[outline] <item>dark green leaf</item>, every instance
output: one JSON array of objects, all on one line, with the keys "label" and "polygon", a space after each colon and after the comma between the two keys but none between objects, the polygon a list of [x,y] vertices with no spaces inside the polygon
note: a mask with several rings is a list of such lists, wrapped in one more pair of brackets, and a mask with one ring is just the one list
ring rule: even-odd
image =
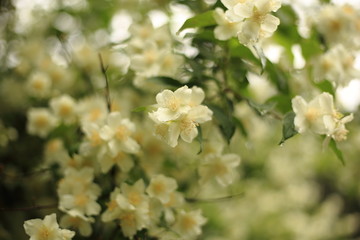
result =
[{"label": "dark green leaf", "polygon": [[216,24],[216,22],[213,15],[214,13],[214,11],[209,11],[195,16],[186,20],[185,22],[179,30],[178,33],[185,29],[192,28],[202,27],[211,26]]},{"label": "dark green leaf", "polygon": [[253,101],[249,99],[247,101],[250,107],[254,109],[260,116],[266,115],[269,111],[273,110],[276,104],[272,102],[267,103],[263,104],[258,104]]},{"label": "dark green leaf", "polygon": [[313,33],[311,37],[307,39],[303,38],[300,43],[301,48],[303,57],[306,59],[304,60],[309,60],[311,57],[322,54],[323,52],[321,44],[318,38],[320,37],[316,36],[317,33]]},{"label": "dark green leaf", "polygon": [[205,40],[213,42],[219,42],[219,40],[215,39],[214,35],[214,31],[212,30],[205,30],[195,33],[187,33],[185,36],[185,38],[194,38],[202,40]]},{"label": "dark green leaf", "polygon": [[315,83],[314,85],[323,92],[327,92],[333,95],[335,95],[335,92],[333,87],[330,81],[326,80],[323,81],[318,83]]},{"label": "dark green leaf", "polygon": [[292,137],[298,133],[295,128],[294,122],[295,114],[292,110],[291,112],[289,112],[284,116],[283,123],[283,127],[282,131],[283,135],[279,145],[283,144],[286,140]]},{"label": "dark green leaf", "polygon": [[339,150],[336,143],[334,139],[331,139],[329,143],[329,146],[333,151],[337,157],[341,162],[344,166],[345,165],[345,161],[342,153],[341,150]]},{"label": "dark green leaf", "polygon": [[272,103],[276,104],[276,109],[280,111],[280,112],[285,114],[286,113],[292,110],[291,99],[291,97],[287,95],[279,94],[270,98],[265,102],[271,104]]},{"label": "dark green leaf", "polygon": [[221,132],[228,143],[230,143],[230,141],[235,132],[236,127],[231,114],[225,111],[224,110],[222,107],[215,105],[211,104],[207,106],[213,111],[214,116],[218,123],[220,128]]},{"label": "dark green leaf", "polygon": [[196,154],[201,154],[203,150],[203,141],[202,130],[200,126],[197,126],[198,134],[196,138],[196,139],[199,143],[200,148],[198,153]]},{"label": "dark green leaf", "polygon": [[246,138],[247,138],[248,134],[246,129],[243,124],[241,120],[235,117],[233,117],[233,119],[236,125],[240,131],[242,135]]},{"label": "dark green leaf", "polygon": [[273,82],[281,93],[288,94],[289,92],[289,87],[287,82],[287,78],[285,74],[278,66],[274,65],[271,61],[267,61],[266,68],[266,72],[268,73],[270,81]]},{"label": "dark green leaf", "polygon": [[183,84],[177,80],[173,78],[162,76],[158,76],[154,77],[148,78],[148,80],[154,82],[163,84],[171,86],[176,87],[178,88],[183,86]]},{"label": "dark green leaf", "polygon": [[260,60],[252,53],[250,49],[240,44],[238,40],[236,39],[230,39],[228,43],[229,51],[232,57],[237,57],[243,60],[251,61],[252,62],[259,65],[260,67],[261,63]]}]

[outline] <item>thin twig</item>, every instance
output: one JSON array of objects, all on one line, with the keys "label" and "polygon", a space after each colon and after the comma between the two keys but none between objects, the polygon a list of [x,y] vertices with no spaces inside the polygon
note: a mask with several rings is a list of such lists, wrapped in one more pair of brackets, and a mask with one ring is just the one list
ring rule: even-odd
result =
[{"label": "thin twig", "polygon": [[14,175],[6,173],[3,169],[0,169],[0,175],[2,175],[9,178],[24,178],[29,177],[40,174],[45,173],[52,170],[50,169],[52,168],[46,168],[42,169],[35,171],[27,173]]},{"label": "thin twig", "polygon": [[185,198],[186,201],[192,203],[210,203],[226,201],[234,198],[238,198],[244,195],[244,193],[240,193],[238,194],[232,195],[218,198],[206,199],[188,198]]},{"label": "thin twig", "polygon": [[10,208],[0,207],[0,212],[13,211],[30,211],[34,210],[49,209],[53,209],[58,207],[58,205],[57,203],[55,204],[42,205],[38,205],[27,207],[22,207]]},{"label": "thin twig", "polygon": [[63,36],[61,34],[57,34],[57,37],[61,44],[62,49],[64,53],[64,57],[66,60],[68,64],[70,64],[72,57],[70,53],[67,48],[66,43],[64,40]]},{"label": "thin twig", "polygon": [[108,67],[105,67],[103,61],[103,60],[100,52],[98,55],[100,63],[100,67],[105,80],[106,84],[105,92],[106,98],[107,103],[108,111],[111,112],[111,101],[110,96],[109,83],[107,75],[107,71]]}]

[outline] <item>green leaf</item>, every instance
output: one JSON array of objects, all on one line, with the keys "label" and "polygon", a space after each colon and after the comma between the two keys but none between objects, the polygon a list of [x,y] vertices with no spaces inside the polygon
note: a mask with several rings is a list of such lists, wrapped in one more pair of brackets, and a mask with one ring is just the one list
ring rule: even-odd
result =
[{"label": "green leaf", "polygon": [[177,33],[178,33],[184,30],[184,29],[202,27],[211,26],[216,24],[216,22],[213,15],[214,13],[214,11],[212,10],[195,16],[191,18],[187,19],[180,29],[179,29]]},{"label": "green leaf", "polygon": [[196,138],[196,139],[199,143],[200,148],[198,153],[196,154],[201,154],[203,150],[203,139],[201,126],[197,126],[198,134]]},{"label": "green leaf", "polygon": [[273,102],[266,103],[264,104],[258,104],[253,101],[249,99],[247,101],[249,106],[255,110],[257,114],[261,116],[266,115],[269,111],[273,110],[276,104]]},{"label": "green leaf", "polygon": [[241,120],[235,117],[233,117],[233,119],[236,125],[240,131],[242,135],[246,138],[248,137],[248,134],[246,129],[243,124]]},{"label": "green leaf", "polygon": [[342,153],[341,150],[339,150],[336,143],[334,139],[331,139],[329,143],[329,146],[333,151],[337,157],[341,162],[345,167],[345,161]]},{"label": "green leaf", "polygon": [[289,112],[284,116],[283,123],[283,128],[282,130],[283,136],[279,144],[279,145],[283,144],[286,140],[292,137],[298,133],[295,128],[294,122],[295,114],[292,110],[291,112]]},{"label": "green leaf", "polygon": [[178,88],[183,86],[183,84],[179,81],[173,78],[168,77],[164,76],[155,76],[157,77],[152,77],[148,78],[148,80],[156,83],[160,83],[166,85],[172,86]]},{"label": "green leaf", "polygon": [[266,70],[269,76],[270,81],[274,83],[280,92],[286,94],[286,96],[289,92],[289,87],[287,81],[287,77],[284,72],[278,66],[274,65],[271,61],[267,61],[266,68]]},{"label": "green leaf", "polygon": [[261,65],[262,73],[263,73],[266,67],[267,61],[267,59],[264,53],[262,48],[256,45],[253,45],[253,47],[260,61]]},{"label": "green leaf", "polygon": [[335,92],[333,86],[330,81],[326,80],[323,81],[318,83],[314,83],[314,84],[317,88],[323,92],[327,92],[333,95],[335,95]]},{"label": "green leaf", "polygon": [[238,40],[236,39],[232,39],[228,41],[228,43],[229,51],[232,57],[237,57],[243,59],[241,60],[246,60],[254,63],[260,66],[261,64],[260,60],[255,56],[254,55],[250,49],[240,44]]},{"label": "green leaf", "polygon": [[276,104],[276,109],[280,111],[280,112],[284,114],[292,110],[291,99],[291,97],[287,95],[282,94],[278,94],[270,98],[265,102],[271,104],[272,103]]},{"label": "green leaf", "polygon": [[221,132],[228,143],[229,143],[235,132],[236,127],[231,114],[225,111],[224,110],[222,107],[215,105],[211,104],[207,106],[213,111],[214,116],[218,123],[220,128]]},{"label": "green leaf", "polygon": [[140,112],[151,111],[149,110],[153,107],[149,106],[139,106],[141,107],[137,107],[132,110],[132,112]]}]

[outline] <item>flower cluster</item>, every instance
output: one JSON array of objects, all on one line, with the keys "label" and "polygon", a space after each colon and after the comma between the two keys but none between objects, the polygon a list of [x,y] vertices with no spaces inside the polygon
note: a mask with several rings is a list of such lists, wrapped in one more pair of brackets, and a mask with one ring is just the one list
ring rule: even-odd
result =
[{"label": "flower cluster", "polygon": [[155,122],[155,134],[166,142],[172,147],[175,147],[178,143],[179,136],[186,142],[191,142],[198,134],[197,126],[201,123],[211,120],[212,112],[208,107],[201,104],[204,99],[205,95],[202,89],[195,86],[190,89],[186,85],[174,91],[168,90],[164,90],[156,95],[157,106],[157,110],[149,113],[150,118]]},{"label": "flower cluster", "polygon": [[270,37],[277,28],[281,21],[276,17],[270,14],[270,13],[278,10],[281,5],[281,1],[277,0],[246,0],[242,1],[230,0],[223,0],[221,1],[227,9],[225,13],[220,9],[216,9],[215,14],[215,20],[220,25],[215,28],[215,38],[222,40],[226,40],[237,35],[240,42],[245,45],[252,45],[260,41],[261,39]]},{"label": "flower cluster", "polygon": [[164,25],[155,29],[149,21],[144,22],[146,23],[138,24],[133,24],[130,28],[130,32],[132,37],[126,50],[130,57],[130,68],[136,72],[136,76],[134,80],[134,84],[141,89],[150,85],[147,83],[146,78],[157,76],[163,76],[174,77],[179,71],[184,62],[183,56],[174,53],[172,39],[168,25]]},{"label": "flower cluster", "polygon": [[345,46],[341,44],[338,44],[329,49],[328,51],[317,58],[314,64],[314,73],[315,81],[329,80],[336,86],[346,86],[351,80],[360,76],[360,71],[354,68],[355,61],[355,57],[349,49],[345,48]]},{"label": "flower cluster", "polygon": [[160,230],[164,236],[166,230],[159,227],[161,220],[161,216],[165,215],[165,220],[167,225],[171,226],[172,230],[182,237],[187,237],[187,239],[192,239],[198,236],[201,232],[200,228],[207,220],[202,216],[200,211],[186,212],[183,210],[177,211],[184,204],[184,198],[181,193],[177,192],[177,183],[175,179],[161,175],[156,175],[151,178],[150,185],[146,188],[143,179],[137,181],[132,185],[122,183],[120,188],[115,188],[110,196],[110,200],[107,204],[107,209],[102,215],[102,221],[106,222],[115,221],[119,221],[124,235],[131,238],[141,229],[147,228],[151,235],[158,235]]},{"label": "flower cluster", "polygon": [[335,109],[332,95],[328,93],[322,93],[316,97],[308,103],[300,96],[296,96],[292,101],[292,106],[294,111],[296,115],[294,122],[296,129],[299,133],[303,133],[309,130],[314,133],[322,135],[326,135],[332,138],[336,141],[341,141],[345,140],[347,135],[348,131],[345,127],[345,124],[353,120],[353,115],[351,114],[345,117],[339,112]]},{"label": "flower cluster", "polygon": [[96,201],[101,193],[101,189],[97,184],[93,183],[94,174],[93,169],[88,167],[85,167],[80,170],[77,170],[73,168],[67,168],[65,172],[65,176],[60,182],[57,190],[59,198],[59,209],[65,212],[72,217],[76,217],[81,219],[87,222],[92,222],[95,220],[91,217],[100,213],[101,209],[100,205]]},{"label": "flower cluster", "polygon": [[357,48],[360,46],[360,42],[358,40],[360,32],[360,27],[359,23],[360,19],[360,15],[356,8],[348,4],[341,6],[330,4],[327,5],[323,5],[318,13],[315,18],[314,23],[319,32],[324,36],[327,43],[332,46],[339,44],[343,44],[347,46],[347,48]]}]

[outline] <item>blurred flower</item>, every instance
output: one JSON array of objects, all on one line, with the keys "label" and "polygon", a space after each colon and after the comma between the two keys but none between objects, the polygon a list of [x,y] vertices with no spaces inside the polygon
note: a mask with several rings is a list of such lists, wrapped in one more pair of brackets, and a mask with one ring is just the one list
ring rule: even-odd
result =
[{"label": "blurred flower", "polygon": [[42,137],[46,137],[50,131],[56,127],[58,121],[56,117],[52,115],[48,109],[44,108],[31,108],[28,110],[27,117],[28,118],[27,125],[27,130],[29,134],[36,135]]},{"label": "blurred flower", "polygon": [[188,212],[181,210],[176,217],[176,221],[173,227],[174,230],[182,237],[188,239],[194,239],[199,235],[201,234],[201,226],[205,224],[206,220],[202,215],[200,210]]},{"label": "blurred flower", "polygon": [[171,192],[172,193],[176,190],[177,186],[177,183],[175,179],[167,177],[163,175],[157,175],[153,177],[152,177],[150,181],[150,184],[146,190],[150,197],[153,197],[158,199],[164,204],[170,201]]},{"label": "blurred flower", "polygon": [[232,183],[237,175],[236,168],[240,163],[240,157],[235,154],[228,154],[222,155],[214,154],[210,154],[205,156],[202,162],[199,167],[200,184],[203,184],[210,180],[215,178],[220,185],[226,186]]}]

